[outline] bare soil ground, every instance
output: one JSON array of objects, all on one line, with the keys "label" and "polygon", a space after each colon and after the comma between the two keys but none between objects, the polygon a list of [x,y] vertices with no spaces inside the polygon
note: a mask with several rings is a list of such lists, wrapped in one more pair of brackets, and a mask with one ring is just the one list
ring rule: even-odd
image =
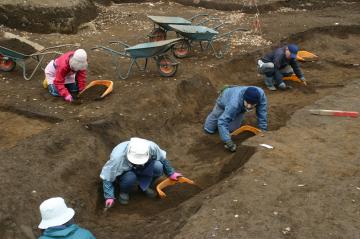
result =
[{"label": "bare soil ground", "polygon": [[[170,78],[160,77],[152,60],[148,72],[133,71],[128,80],[117,80],[110,56],[102,52],[89,50],[96,45],[105,44],[111,40],[121,40],[133,45],[144,42],[154,26],[146,15],[164,15],[189,17],[204,12],[228,22],[222,33],[240,26],[252,28],[254,13],[250,12],[214,10],[165,2],[123,4],[107,6],[98,6],[99,16],[75,35],[30,33],[2,27],[3,31],[13,32],[45,46],[79,42],[89,53],[89,80],[109,79],[114,81],[114,92],[101,101],[89,99],[91,91],[87,99],[75,104],[67,104],[61,99],[50,96],[41,84],[44,76],[40,70],[31,81],[24,81],[19,66],[11,73],[0,73],[1,166],[0,238],[33,238],[41,233],[36,229],[40,219],[38,206],[45,198],[62,195],[76,211],[76,221],[93,232],[97,238],[350,238],[359,238],[360,167],[359,160],[359,119],[311,116],[307,110],[311,108],[322,108],[360,111],[359,97],[360,1],[325,1],[319,8],[311,1],[290,1],[291,6],[273,5],[272,10],[261,12],[262,32],[238,33],[232,40],[231,52],[219,61],[210,52],[202,52],[196,44],[192,56],[181,60],[177,74]],[[256,60],[264,53],[286,42],[295,42],[303,49],[311,51],[320,56],[318,61],[301,63],[309,84],[305,87],[296,83],[288,83],[294,88],[284,92],[266,92],[269,102],[269,132],[263,137],[244,134],[234,138],[240,149],[234,154],[226,152],[217,135],[211,136],[202,133],[202,123],[212,107],[218,91],[225,84],[265,86],[256,71]],[[145,137],[156,142],[167,151],[169,159],[177,170],[196,182],[198,186],[178,185],[166,189],[168,198],[152,200],[135,191],[128,207],[117,205],[104,215],[101,184],[99,174],[114,145],[133,136]],[[274,150],[266,150],[258,146],[259,142],[274,145]],[[248,114],[245,123],[256,124],[255,115]],[[218,49],[222,46],[221,42],[214,45]],[[125,68],[125,59],[120,59]]]}]

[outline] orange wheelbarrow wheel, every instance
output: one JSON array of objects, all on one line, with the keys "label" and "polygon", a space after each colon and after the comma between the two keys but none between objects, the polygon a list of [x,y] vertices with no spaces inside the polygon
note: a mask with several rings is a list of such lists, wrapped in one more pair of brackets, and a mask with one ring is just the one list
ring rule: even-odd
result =
[{"label": "orange wheelbarrow wheel", "polygon": [[1,71],[8,72],[13,71],[16,66],[16,62],[11,59],[6,58],[2,55],[0,53],[0,69]]}]

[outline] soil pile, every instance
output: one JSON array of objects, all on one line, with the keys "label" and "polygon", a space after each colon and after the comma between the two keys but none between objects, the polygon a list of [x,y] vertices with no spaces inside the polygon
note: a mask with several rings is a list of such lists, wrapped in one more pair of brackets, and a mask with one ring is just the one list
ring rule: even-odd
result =
[{"label": "soil pile", "polygon": [[83,92],[78,98],[79,99],[84,102],[87,101],[100,100],[104,98],[101,98],[101,96],[107,89],[107,87],[103,85],[94,85]]},{"label": "soil pile", "polygon": [[17,39],[0,39],[0,46],[4,47],[17,52],[21,53],[25,55],[29,55],[34,53],[37,51],[33,47]]}]

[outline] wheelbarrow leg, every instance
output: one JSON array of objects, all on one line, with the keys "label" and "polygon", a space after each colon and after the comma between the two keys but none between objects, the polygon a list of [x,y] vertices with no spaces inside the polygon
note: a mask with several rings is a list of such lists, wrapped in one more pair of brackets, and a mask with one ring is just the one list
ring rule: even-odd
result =
[{"label": "wheelbarrow leg", "polygon": [[40,57],[37,64],[34,69],[30,75],[31,76],[27,76],[26,71],[26,65],[24,60],[21,60],[21,62],[18,62],[20,67],[23,69],[23,78],[28,81],[29,79],[30,81],[32,77],[33,77],[37,70],[40,66],[45,56],[46,55],[44,55]]},{"label": "wheelbarrow leg", "polygon": [[136,60],[135,59],[135,63],[137,67],[139,70],[140,71],[146,71],[148,60],[148,58],[145,58],[145,62],[143,67],[142,68]]},{"label": "wheelbarrow leg", "polygon": [[149,41],[152,42],[164,40],[166,40],[166,36],[167,34],[165,30],[159,27],[158,28],[154,28],[154,30],[148,35],[149,37]]}]

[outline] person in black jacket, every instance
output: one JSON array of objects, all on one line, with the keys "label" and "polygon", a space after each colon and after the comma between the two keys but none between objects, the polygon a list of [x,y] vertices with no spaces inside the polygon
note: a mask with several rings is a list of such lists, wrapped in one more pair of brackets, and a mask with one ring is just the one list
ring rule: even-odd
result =
[{"label": "person in black jacket", "polygon": [[296,59],[298,51],[298,46],[294,44],[290,44],[283,47],[277,49],[258,60],[258,66],[259,72],[265,76],[264,80],[266,85],[269,90],[276,90],[276,87],[284,91],[287,87],[283,79],[284,76],[289,76],[295,73],[297,77],[303,81],[305,81],[305,78]]}]

